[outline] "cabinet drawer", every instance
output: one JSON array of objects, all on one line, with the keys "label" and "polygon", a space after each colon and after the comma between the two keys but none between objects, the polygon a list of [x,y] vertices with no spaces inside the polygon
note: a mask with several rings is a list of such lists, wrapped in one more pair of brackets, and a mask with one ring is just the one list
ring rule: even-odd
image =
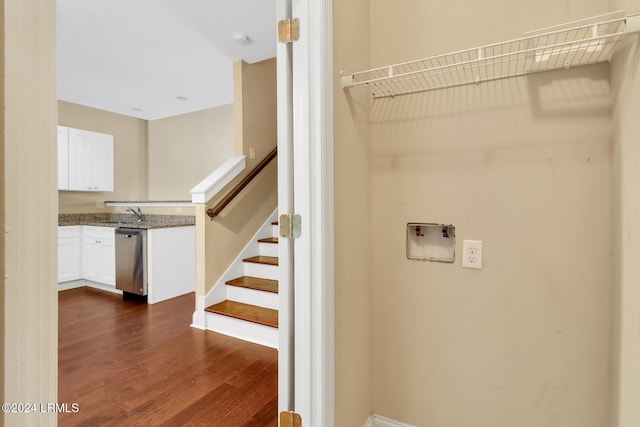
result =
[{"label": "cabinet drawer", "polygon": [[79,237],[80,235],[80,226],[61,226],[59,227],[58,228],[58,238],[68,238]]},{"label": "cabinet drawer", "polygon": [[92,238],[103,239],[114,240],[114,232],[115,228],[111,227],[88,226],[84,226],[84,236]]}]

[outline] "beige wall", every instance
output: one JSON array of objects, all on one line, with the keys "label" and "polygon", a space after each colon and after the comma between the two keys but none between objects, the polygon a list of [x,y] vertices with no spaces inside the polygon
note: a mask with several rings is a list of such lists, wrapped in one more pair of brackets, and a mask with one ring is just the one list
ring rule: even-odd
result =
[{"label": "beige wall", "polygon": [[191,200],[190,190],[219,166],[233,155],[233,105],[226,105],[191,113],[149,122],[149,146],[148,197],[152,200]]},{"label": "beige wall", "polygon": [[[273,160],[235,200],[212,221],[203,212],[203,207],[196,211],[197,231],[197,244],[205,250],[197,253],[205,255],[197,261],[197,294],[201,296],[208,294],[218,280],[277,206],[277,161]],[[276,88],[276,59],[271,59],[253,64],[241,62],[234,63],[234,155],[245,154],[246,160],[246,170],[220,193],[224,195],[263,159],[277,145]],[[256,159],[249,159],[249,151],[251,147],[255,148]],[[209,202],[206,207],[213,207],[220,197],[216,197]]]},{"label": "beige wall", "polygon": [[[638,111],[640,111],[640,47],[637,36],[627,38],[613,62],[613,72],[612,81],[616,100],[613,118],[614,122],[614,169],[615,185],[613,209],[614,225],[614,262],[616,299],[614,307],[616,315],[614,348],[616,348],[614,370],[615,374],[614,395],[615,409],[611,425],[617,427],[630,427],[640,425],[640,406],[637,399],[640,394],[640,265],[638,261],[640,257],[640,201],[637,196],[640,185],[640,153],[637,147],[640,125],[638,121]],[[640,11],[640,2],[636,0],[630,1],[612,1],[614,9],[627,9],[628,13],[636,13]]]},{"label": "beige wall", "polygon": [[[2,80],[0,87],[3,114],[0,139],[1,143],[2,175],[2,244],[0,249],[3,283],[0,293],[0,325],[3,342],[0,359],[0,376],[2,380],[2,402],[57,402],[57,355],[56,226],[57,220],[56,167],[55,20],[55,2],[34,0],[3,0],[0,4],[0,27]],[[56,413],[1,414],[0,425],[13,426],[56,426]]]},{"label": "beige wall", "polygon": [[[446,425],[486,427],[528,426],[537,427],[560,426],[603,427],[609,424],[611,404],[610,385],[612,308],[612,221],[611,94],[608,64],[377,101],[371,110],[371,254],[369,275],[373,287],[372,302],[373,412],[418,425]],[[607,1],[539,2],[439,2],[371,0],[371,66],[412,59],[517,37],[524,31],[606,12]],[[452,264],[408,261],[404,252],[407,222],[453,223],[456,227],[456,262]],[[484,241],[484,270],[461,269],[460,253],[464,238]]]},{"label": "beige wall", "polygon": [[147,200],[147,172],[148,166],[147,155],[147,121],[71,103],[58,101],[58,121],[60,125],[106,133],[114,135],[114,192],[91,192],[59,191],[59,207],[60,213],[72,213],[105,212],[105,208],[96,205],[106,200]]},{"label": "beige wall", "polygon": [[[232,106],[228,105],[149,122],[139,119],[62,101],[58,102],[59,121],[61,125],[114,134],[114,191],[97,193],[59,191],[60,213],[106,212],[115,210],[102,207],[100,202],[107,200],[191,200],[190,189],[233,154],[232,122]],[[161,213],[178,213],[173,209],[165,210]],[[159,209],[146,208],[151,212]]]},{"label": "beige wall", "polygon": [[369,68],[369,0],[334,2],[334,59],[335,86],[334,97],[334,156],[335,286],[335,425],[339,427],[362,426],[372,410],[371,299],[371,213],[369,208],[371,199],[370,170],[369,97],[365,91],[343,92],[338,76],[340,70],[353,71]]},{"label": "beige wall", "polygon": [[[247,159],[247,170],[250,170],[264,158],[277,146],[276,94],[276,58],[250,64],[240,61],[234,62],[234,115],[240,114],[241,120],[234,120],[234,155],[245,155]],[[255,159],[249,159],[249,151],[251,147],[255,148]]]},{"label": "beige wall", "polygon": [[[5,186],[4,182],[5,170],[5,145],[6,147],[5,126],[6,118],[3,114],[2,120],[0,120],[0,174],[3,178],[0,188],[0,229],[5,230]],[[5,342],[5,336],[4,331],[7,318],[4,294],[6,286],[4,280],[0,292],[0,338],[4,348]],[[5,384],[5,353],[3,350],[0,354],[0,384],[3,384],[0,388],[0,402],[5,402],[4,384]],[[3,108],[7,103],[5,99],[5,81],[6,69],[3,61],[0,66],[3,77],[0,83],[0,96]],[[3,18],[0,25],[0,41],[1,45],[0,52],[2,58],[6,56],[5,49],[5,23]],[[0,243],[0,277],[5,278],[5,245]],[[0,0],[0,16],[4,17],[5,2]],[[0,420],[0,426],[4,426],[4,416]]]},{"label": "beige wall", "polygon": [[371,57],[372,67],[388,65],[399,62],[423,58],[429,56],[462,50],[521,37],[524,32],[538,29],[608,12],[608,0],[573,0],[559,1],[555,0],[523,1],[495,0],[472,1],[468,0],[452,2],[441,1],[403,0],[397,3],[384,0],[370,0],[372,11],[371,26],[372,32]]}]

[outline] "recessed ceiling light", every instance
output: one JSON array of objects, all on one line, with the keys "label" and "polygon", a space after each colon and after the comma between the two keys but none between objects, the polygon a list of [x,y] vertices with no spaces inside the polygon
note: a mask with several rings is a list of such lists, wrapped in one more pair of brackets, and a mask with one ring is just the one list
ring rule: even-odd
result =
[{"label": "recessed ceiling light", "polygon": [[176,99],[180,101],[186,101],[187,99],[186,97],[182,96],[176,96]]},{"label": "recessed ceiling light", "polygon": [[234,41],[238,44],[243,45],[248,45],[252,43],[252,39],[247,35],[243,33],[239,32],[237,32],[232,34],[232,37]]},{"label": "recessed ceiling light", "polygon": [[136,107],[131,108],[135,111],[140,112],[142,112],[142,108]]}]

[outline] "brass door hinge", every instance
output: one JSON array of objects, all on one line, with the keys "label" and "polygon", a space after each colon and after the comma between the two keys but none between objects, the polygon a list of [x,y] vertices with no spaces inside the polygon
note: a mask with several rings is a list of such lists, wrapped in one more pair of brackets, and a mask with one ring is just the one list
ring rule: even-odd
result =
[{"label": "brass door hinge", "polygon": [[296,238],[300,237],[301,233],[301,219],[300,215],[288,214],[282,214],[279,218],[279,236],[283,238]]},{"label": "brass door hinge", "polygon": [[302,420],[300,415],[294,412],[284,411],[280,413],[280,427],[302,427]]},{"label": "brass door hinge", "polygon": [[280,43],[292,43],[299,40],[300,35],[299,26],[299,19],[295,18],[289,18],[278,22],[278,39]]}]

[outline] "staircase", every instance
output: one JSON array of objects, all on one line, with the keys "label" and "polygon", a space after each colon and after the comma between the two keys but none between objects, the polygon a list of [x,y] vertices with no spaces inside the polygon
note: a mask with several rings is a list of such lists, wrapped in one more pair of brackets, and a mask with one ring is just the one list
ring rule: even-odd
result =
[{"label": "staircase", "polygon": [[[206,329],[274,348],[278,348],[278,237],[262,237],[257,240],[257,254],[250,254],[242,259],[242,275],[225,281],[223,285],[226,299],[209,306],[205,309],[206,323]],[[277,222],[271,222],[271,229],[272,236],[277,236]]]}]

